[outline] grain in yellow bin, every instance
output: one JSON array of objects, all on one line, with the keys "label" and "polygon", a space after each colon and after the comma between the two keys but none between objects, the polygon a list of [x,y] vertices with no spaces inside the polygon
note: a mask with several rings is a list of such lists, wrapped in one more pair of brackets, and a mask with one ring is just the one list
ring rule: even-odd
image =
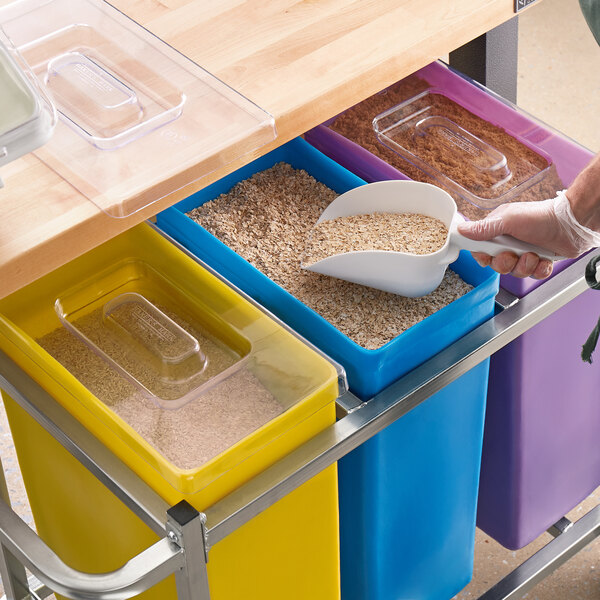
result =
[{"label": "grain in yellow bin", "polygon": [[[184,499],[201,512],[334,422],[339,380],[336,367],[144,223],[119,236],[0,301],[0,348],[171,505]],[[334,600],[339,598],[339,556],[336,465],[332,465],[215,545],[209,552],[209,584],[212,600]],[[9,397],[4,395],[9,421],[38,533],[71,567],[88,572],[109,572],[157,540],[154,534]],[[139,596],[147,600],[176,599],[173,576]]]}]

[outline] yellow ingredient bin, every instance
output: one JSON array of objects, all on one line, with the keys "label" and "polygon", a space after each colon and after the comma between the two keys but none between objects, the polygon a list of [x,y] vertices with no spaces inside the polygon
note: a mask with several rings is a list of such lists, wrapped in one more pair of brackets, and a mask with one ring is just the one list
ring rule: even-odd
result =
[{"label": "yellow ingredient bin", "polygon": [[[171,244],[146,224],[141,224],[0,301],[0,348],[171,505],[185,499],[201,512],[334,422],[338,392],[337,368]],[[339,598],[339,558],[336,465],[332,465],[214,546],[209,553],[208,573],[212,600],[292,599],[331,600]],[[9,421],[38,533],[71,567],[88,572],[109,572],[157,540],[155,535],[10,398],[4,395]],[[176,599],[173,576],[139,596],[148,600]],[[128,341],[124,356],[113,353],[114,335]],[[150,379],[133,363],[139,359],[156,369]],[[94,333],[96,325],[110,336],[109,342]]]}]

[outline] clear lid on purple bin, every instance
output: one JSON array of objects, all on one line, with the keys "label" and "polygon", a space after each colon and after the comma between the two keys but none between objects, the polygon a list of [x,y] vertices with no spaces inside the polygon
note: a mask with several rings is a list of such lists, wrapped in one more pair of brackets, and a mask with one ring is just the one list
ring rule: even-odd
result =
[{"label": "clear lid on purple bin", "polygon": [[[507,147],[499,147],[485,140],[475,132],[465,129],[462,123],[457,122],[455,107],[461,105],[436,89],[429,89],[385,111],[373,119],[373,127],[379,141],[450,191],[480,208],[491,209],[515,199],[524,191],[541,180],[551,167],[551,159],[538,151],[517,152]],[[521,141],[515,140],[522,148],[527,145]]]},{"label": "clear lid on purple bin", "polygon": [[46,143],[52,134],[56,123],[56,111],[24,60],[4,32],[0,26],[0,166],[6,164]]},{"label": "clear lid on purple bin", "polygon": [[35,154],[106,213],[114,217],[126,217],[276,138],[273,117],[198,65],[102,0],[18,0],[0,9],[0,23],[53,100],[59,115],[56,131],[49,143]]}]

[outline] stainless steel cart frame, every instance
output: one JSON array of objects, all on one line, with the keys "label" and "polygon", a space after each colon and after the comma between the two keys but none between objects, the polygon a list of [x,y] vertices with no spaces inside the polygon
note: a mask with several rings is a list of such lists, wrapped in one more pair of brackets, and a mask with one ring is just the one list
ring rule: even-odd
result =
[{"label": "stainless steel cart frame", "polygon": [[[123,600],[133,597],[174,573],[179,600],[210,600],[207,572],[210,548],[248,521],[420,404],[448,384],[588,289],[584,274],[587,263],[596,252],[579,260],[520,300],[501,290],[496,299],[498,309],[495,316],[366,402],[361,402],[349,392],[339,397],[337,422],[201,514],[184,501],[171,507],[59,405],[37,384],[4,354],[0,352],[0,385],[7,393],[158,535],[161,539],[112,573],[88,574],[71,569],[11,509],[3,471],[0,467],[0,572],[8,600],[39,600],[55,592],[74,600]],[[562,518],[550,531],[556,538],[482,596],[480,600],[503,600],[516,599],[600,534],[600,505],[573,524]],[[184,252],[218,277],[223,278],[177,243],[171,240]],[[255,302],[238,289],[251,302]]]}]

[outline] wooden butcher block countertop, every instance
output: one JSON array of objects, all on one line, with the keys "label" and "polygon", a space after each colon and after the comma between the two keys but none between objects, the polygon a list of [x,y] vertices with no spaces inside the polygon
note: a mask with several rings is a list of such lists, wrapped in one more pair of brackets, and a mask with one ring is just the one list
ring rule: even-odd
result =
[{"label": "wooden butcher block countertop", "polygon": [[112,0],[114,6],[274,116],[277,132],[275,141],[126,218],[116,219],[108,216],[32,154],[5,166],[0,173],[6,187],[0,190],[0,297],[8,294],[167,207],[275,147],[282,144],[514,16],[512,0],[202,0]]}]

